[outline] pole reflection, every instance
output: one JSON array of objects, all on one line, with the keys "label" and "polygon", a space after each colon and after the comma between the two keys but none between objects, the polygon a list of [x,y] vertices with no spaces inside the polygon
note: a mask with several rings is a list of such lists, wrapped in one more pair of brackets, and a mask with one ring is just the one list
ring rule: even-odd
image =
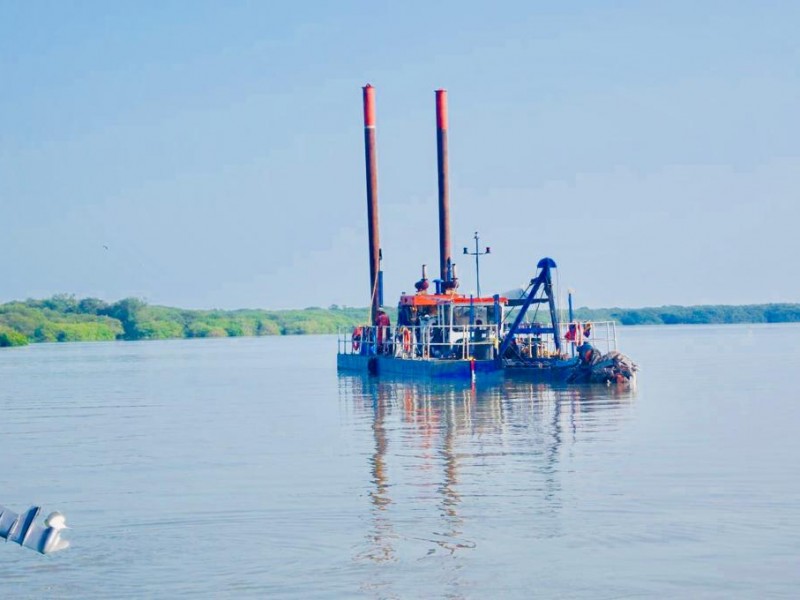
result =
[{"label": "pole reflection", "polygon": [[568,450],[582,439],[620,427],[635,396],[635,390],[600,386],[557,387],[547,384],[507,379],[490,386],[450,383],[419,383],[350,375],[339,377],[340,401],[353,408],[358,423],[369,424],[372,450],[368,460],[370,475],[368,529],[365,535],[367,549],[356,556],[356,562],[384,563],[409,558],[421,559],[434,555],[454,557],[477,548],[476,531],[482,527],[480,511],[490,506],[497,511],[508,511],[501,494],[520,494],[523,500],[514,497],[509,500],[526,510],[535,510],[537,520],[548,524],[541,536],[558,535],[558,515],[563,504],[561,460],[569,457]]},{"label": "pole reflection", "polygon": [[375,449],[369,460],[372,477],[371,481],[373,488],[368,492],[373,508],[373,529],[368,535],[371,542],[371,548],[368,558],[376,562],[385,562],[394,559],[394,550],[391,544],[393,533],[392,525],[387,516],[386,509],[391,502],[386,464],[388,445],[388,438],[384,422],[388,408],[387,404],[381,400],[380,395],[376,394],[372,397],[373,415],[372,427]]}]

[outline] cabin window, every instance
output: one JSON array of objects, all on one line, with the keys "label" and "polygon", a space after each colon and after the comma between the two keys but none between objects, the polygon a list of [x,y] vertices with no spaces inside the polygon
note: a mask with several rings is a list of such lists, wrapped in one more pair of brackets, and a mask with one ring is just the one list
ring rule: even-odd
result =
[{"label": "cabin window", "polygon": [[419,309],[419,317],[427,316],[434,317],[437,315],[437,306],[420,306]]},{"label": "cabin window", "polygon": [[413,324],[412,311],[412,307],[408,306],[400,306],[398,310],[398,326],[405,326]]},{"label": "cabin window", "polygon": [[[470,314],[471,310],[469,306],[459,306],[454,311],[454,325],[459,326],[468,326],[470,323]],[[494,310],[490,307],[478,305],[474,305],[472,309],[475,321],[481,320],[483,324],[491,323],[488,320],[488,310]]]}]

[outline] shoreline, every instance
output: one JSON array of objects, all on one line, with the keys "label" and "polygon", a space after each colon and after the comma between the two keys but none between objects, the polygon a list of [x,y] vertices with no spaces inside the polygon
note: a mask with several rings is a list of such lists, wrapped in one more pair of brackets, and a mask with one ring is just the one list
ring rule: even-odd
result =
[{"label": "shoreline", "polygon": [[[95,298],[78,299],[69,295],[57,295],[48,299],[17,301],[0,304],[0,347],[21,346],[29,343],[210,338],[324,334],[333,334],[342,329],[366,323],[369,319],[369,308],[340,307],[268,310],[263,309],[201,310],[151,305],[138,298],[128,298],[111,303]],[[584,306],[575,310],[575,321],[614,321],[622,326],[651,325],[692,325],[786,323],[800,322],[800,303],[772,303],[751,305],[710,305],[591,309]],[[395,320],[394,310],[388,309],[391,319]]]}]

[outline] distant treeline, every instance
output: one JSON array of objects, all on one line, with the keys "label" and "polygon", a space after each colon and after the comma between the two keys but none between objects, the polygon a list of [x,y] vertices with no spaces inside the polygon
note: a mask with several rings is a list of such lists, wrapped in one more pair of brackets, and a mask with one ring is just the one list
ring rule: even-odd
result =
[{"label": "distant treeline", "polygon": [[[332,306],[326,309],[314,307],[298,310],[191,310],[148,305],[140,299],[128,298],[112,303],[93,298],[78,299],[74,296],[62,294],[43,300],[16,301],[0,305],[0,346],[24,345],[30,342],[52,342],[253,336],[334,333],[341,328],[364,323],[368,320],[369,309]],[[625,325],[668,324],[757,323],[800,322],[800,304],[765,304],[741,306],[670,306],[654,308],[626,309],[619,308],[601,309],[579,308],[575,318],[594,321],[613,320]]]},{"label": "distant treeline", "polygon": [[369,309],[331,306],[327,309],[313,307],[300,310],[189,310],[160,306],[152,306],[137,298],[127,298],[111,304],[95,298],[78,299],[74,296],[61,294],[45,300],[16,301],[0,305],[0,346],[22,345],[32,342],[50,342],[222,337],[334,333],[337,329],[368,321]]},{"label": "distant treeline", "polygon": [[726,305],[675,306],[652,307],[632,309],[619,308],[597,309],[581,308],[575,311],[576,319],[600,321],[616,321],[624,325],[663,325],[686,324],[723,324],[746,323],[775,323],[800,322],[800,304],[761,304],[736,306]]}]

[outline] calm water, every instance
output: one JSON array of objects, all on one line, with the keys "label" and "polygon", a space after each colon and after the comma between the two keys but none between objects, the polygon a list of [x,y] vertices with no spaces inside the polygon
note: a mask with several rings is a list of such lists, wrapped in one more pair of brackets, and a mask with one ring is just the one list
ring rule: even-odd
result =
[{"label": "calm water", "polygon": [[0,596],[12,598],[274,597],[279,598],[507,598],[800,597],[800,327],[796,326],[632,327],[622,330],[623,349],[643,366],[636,392],[600,387],[555,388],[517,381],[493,386],[427,386],[336,375],[333,337],[303,337],[128,343],[42,345],[0,351],[0,503],[21,511],[33,502],[67,514],[73,548],[47,558],[15,545],[0,545]]}]

